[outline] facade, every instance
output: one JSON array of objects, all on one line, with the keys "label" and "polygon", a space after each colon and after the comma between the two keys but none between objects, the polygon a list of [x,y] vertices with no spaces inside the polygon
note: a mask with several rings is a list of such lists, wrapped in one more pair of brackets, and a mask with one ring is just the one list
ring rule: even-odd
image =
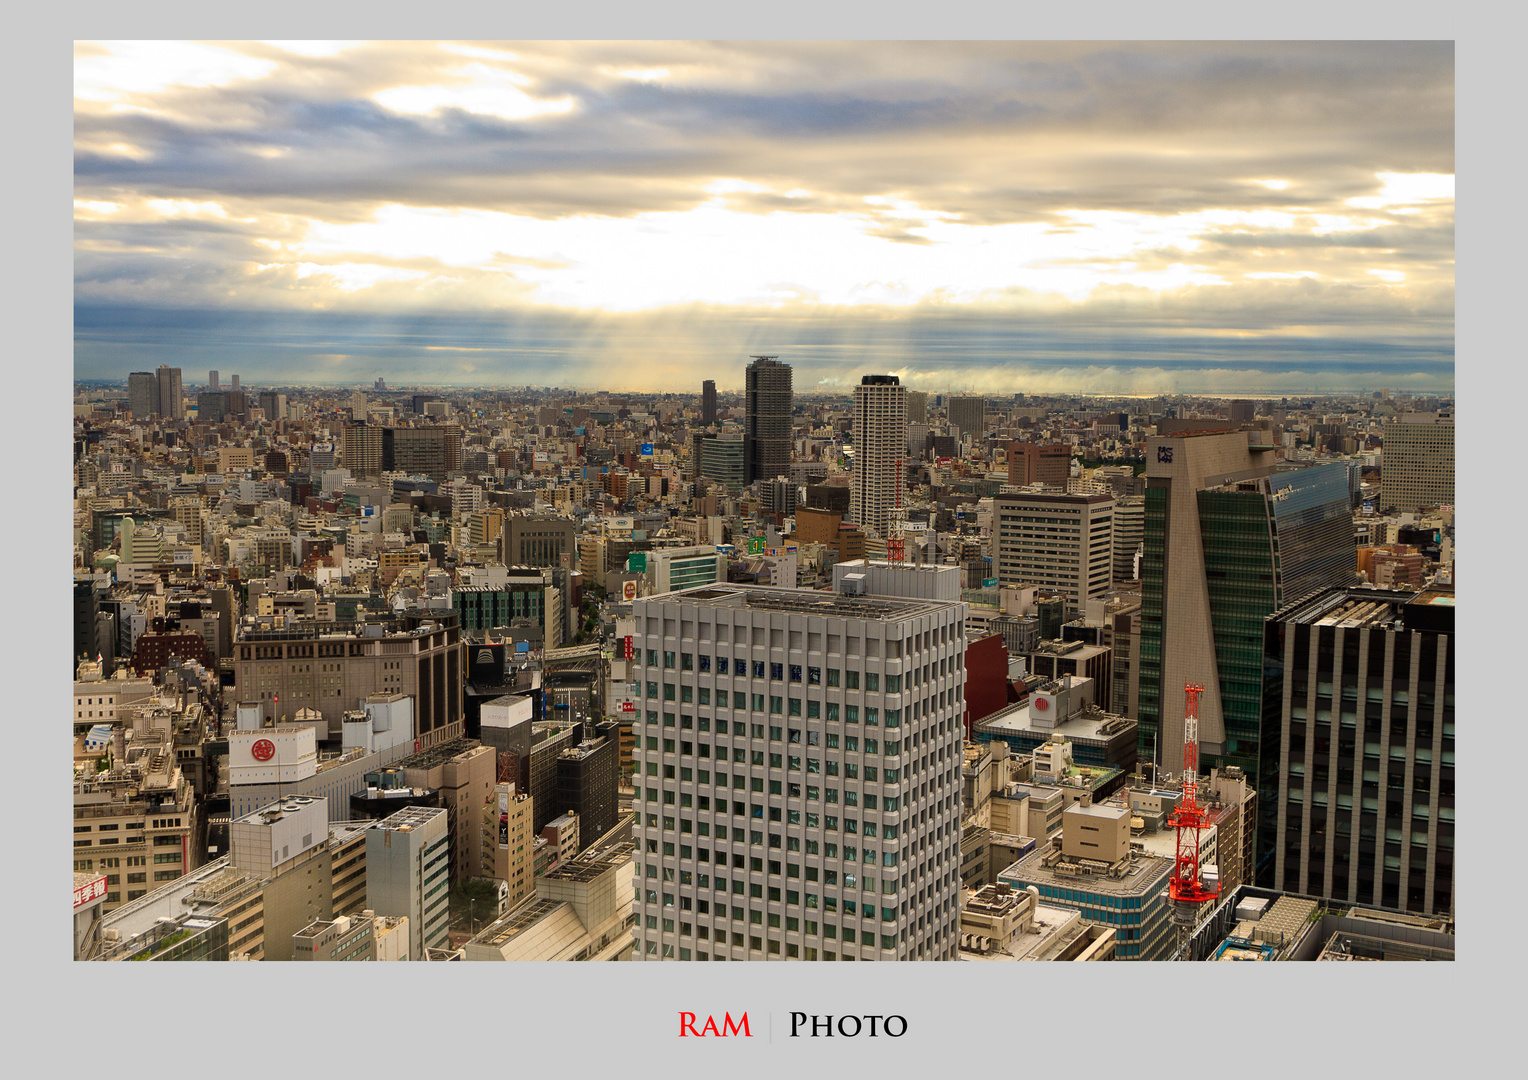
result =
[{"label": "facade", "polygon": [[491,748],[471,739],[455,739],[399,760],[396,768],[402,772],[405,786],[417,789],[430,789],[438,792],[441,805],[446,810],[450,853],[450,877],[454,883],[480,874],[484,856],[480,809],[489,802],[496,786],[496,752]]},{"label": "facade", "polygon": [[1405,413],[1386,421],[1384,431],[1382,479],[1379,503],[1382,509],[1406,511],[1454,503],[1454,418],[1451,412],[1434,413]]},{"label": "facade", "polygon": [[423,958],[425,948],[443,948],[447,945],[449,926],[449,841],[446,809],[411,807],[371,825],[366,836],[367,888],[367,907],[381,915],[408,918],[410,931],[409,956]]},{"label": "facade", "polygon": [[717,409],[716,386],[714,380],[703,380],[701,403],[701,424],[707,426],[715,424],[717,415]]},{"label": "facade", "polygon": [[633,910],[633,845],[624,843],[601,848],[537,876],[533,894],[475,936],[464,948],[465,961],[545,960],[550,961],[621,961],[631,959],[631,927],[636,920]]},{"label": "facade", "polygon": [[695,467],[697,476],[733,487],[743,487],[747,473],[746,452],[746,439],[741,436],[725,434],[696,435],[693,445],[696,458]]},{"label": "facade", "polygon": [[1193,682],[1206,687],[1199,701],[1199,749],[1205,765],[1236,765],[1256,775],[1263,708],[1263,620],[1280,606],[1320,589],[1352,583],[1356,575],[1347,469],[1343,462],[1276,472],[1273,446],[1255,442],[1261,431],[1196,433],[1148,439],[1138,715],[1142,754],[1171,764],[1182,761],[1184,685]]},{"label": "facade", "polygon": [[948,419],[951,426],[958,429],[963,434],[970,435],[974,441],[980,439],[985,427],[985,398],[976,396],[952,396],[949,401],[948,410]]},{"label": "facade", "polygon": [[1116,585],[1137,580],[1137,557],[1141,553],[1144,539],[1145,496],[1128,496],[1116,500],[1114,511],[1114,566],[1113,575]]},{"label": "facade", "polygon": [[158,410],[159,414],[166,419],[184,420],[184,401],[182,389],[182,369],[162,365],[156,369],[155,375],[157,384]]},{"label": "facade", "polygon": [[644,960],[951,959],[957,951],[964,604],[838,595],[800,590],[715,586],[635,602],[639,683],[644,690],[638,736],[634,836],[639,860],[635,958]]},{"label": "facade", "polygon": [[850,521],[862,530],[873,531],[884,538],[888,533],[892,511],[900,502],[900,486],[905,484],[906,392],[895,375],[866,375],[855,388],[852,421],[853,457],[851,479]]},{"label": "facade", "polygon": [[1264,649],[1266,718],[1258,787],[1262,802],[1257,883],[1321,898],[1430,916],[1454,913],[1454,598],[1451,590],[1401,591],[1349,588],[1327,590],[1274,613],[1267,623]]},{"label": "facade", "polygon": [[1043,444],[1016,441],[1009,444],[1008,459],[1009,466],[1008,483],[1023,487],[1038,484],[1065,490],[1070,473],[1072,447],[1065,443]]},{"label": "facade", "polygon": [[999,496],[994,502],[995,538],[994,568],[1000,585],[1031,584],[1064,593],[1069,611],[1080,611],[1085,600],[1103,595],[1112,589],[1114,560],[1113,497],[1101,494],[1084,495],[1045,492]]},{"label": "facade", "polygon": [[562,567],[565,558],[570,566],[576,553],[577,525],[569,518],[532,514],[509,514],[505,521],[504,531],[500,533],[501,545],[500,552],[501,560],[507,565],[537,567]]},{"label": "facade", "polygon": [[745,425],[744,448],[745,467],[744,484],[757,480],[789,475],[792,439],[792,368],[774,358],[759,356],[745,370]]},{"label": "facade", "polygon": [[263,880],[264,960],[291,961],[294,935],[314,920],[332,916],[332,861],[329,846],[327,801],[300,795],[286,798],[229,824],[230,868],[252,880]]},{"label": "facade", "polygon": [[128,378],[128,408],[134,420],[144,420],[159,413],[159,382],[155,372],[130,372]]},{"label": "facade", "polygon": [[119,730],[110,769],[75,782],[73,801],[73,871],[105,876],[108,885],[102,909],[107,914],[194,869],[200,861],[202,831],[192,790],[178,766],[169,733],[157,730],[135,732],[130,740]]},{"label": "facade", "polygon": [[619,814],[618,791],[621,775],[619,725],[616,721],[607,721],[595,727],[596,735],[560,752],[557,759],[557,784],[558,810],[577,814],[582,848],[594,843],[616,826]]},{"label": "facade", "polygon": [[306,707],[324,715],[329,741],[340,740],[344,713],[358,708],[361,701],[379,693],[414,697],[417,735],[429,744],[434,734],[448,732],[462,721],[466,659],[464,642],[455,612],[430,612],[430,619],[406,619],[396,623],[342,624],[302,620],[279,629],[247,621],[237,632],[233,652],[238,701],[258,703],[263,717],[271,721]]},{"label": "facade", "polygon": [[1113,929],[1116,935],[1115,960],[1165,960],[1171,956],[1175,942],[1167,898],[1167,880],[1174,861],[1132,850],[1129,843],[1129,809],[1118,807],[1073,805],[1064,812],[1061,844],[1045,844],[998,874],[998,883],[1022,890],[1034,887],[1042,904],[1078,910],[1084,921]]}]

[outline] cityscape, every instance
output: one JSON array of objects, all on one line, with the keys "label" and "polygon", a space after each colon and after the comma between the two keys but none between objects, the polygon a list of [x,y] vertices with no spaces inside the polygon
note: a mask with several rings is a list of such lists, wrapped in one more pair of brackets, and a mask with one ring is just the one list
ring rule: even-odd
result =
[{"label": "cityscape", "polygon": [[[901,43],[851,56],[828,45],[177,42],[76,45],[75,354],[72,412],[74,961],[1453,961],[1455,954],[1455,581],[1452,50],[1427,43],[1100,46]],[[1240,118],[1266,107],[1266,126],[1243,138]],[[1340,133],[1291,150],[1329,121]]]}]

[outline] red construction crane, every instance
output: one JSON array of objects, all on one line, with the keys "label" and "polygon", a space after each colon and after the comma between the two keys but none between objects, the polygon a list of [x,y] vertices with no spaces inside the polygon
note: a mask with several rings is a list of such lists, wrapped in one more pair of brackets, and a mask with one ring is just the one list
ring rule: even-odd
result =
[{"label": "red construction crane", "polygon": [[1202,684],[1188,683],[1185,687],[1187,697],[1184,724],[1184,767],[1182,777],[1182,797],[1166,823],[1176,830],[1176,857],[1169,883],[1169,893],[1176,921],[1192,925],[1196,918],[1198,906],[1217,897],[1219,893],[1218,883],[1208,887],[1202,881],[1200,864],[1201,832],[1209,826],[1206,811],[1197,803],[1198,700],[1204,689]]}]

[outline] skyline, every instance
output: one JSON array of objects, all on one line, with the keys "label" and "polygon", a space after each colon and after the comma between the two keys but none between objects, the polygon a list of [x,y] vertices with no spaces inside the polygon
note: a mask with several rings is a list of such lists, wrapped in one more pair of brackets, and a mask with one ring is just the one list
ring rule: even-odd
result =
[{"label": "skyline", "polygon": [[848,390],[865,371],[894,372],[915,390],[1087,394],[1315,394],[1377,387],[1435,393],[1454,389],[1452,43],[879,43],[284,43],[124,43],[75,47],[75,378],[115,378],[159,364],[242,372],[250,383],[368,383],[378,376],[451,385],[696,386],[706,377],[735,392],[749,353],[778,353],[796,369],[798,392]]}]

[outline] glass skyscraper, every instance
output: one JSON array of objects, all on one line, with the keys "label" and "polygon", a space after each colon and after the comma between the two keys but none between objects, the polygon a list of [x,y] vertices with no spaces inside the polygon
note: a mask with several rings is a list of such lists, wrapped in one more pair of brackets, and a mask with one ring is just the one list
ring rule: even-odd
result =
[{"label": "glass skyscraper", "polygon": [[1353,583],[1356,576],[1347,472],[1343,463],[1277,471],[1270,450],[1251,442],[1259,432],[1220,432],[1152,439],[1149,446],[1142,583],[1139,710],[1140,756],[1158,760],[1167,772],[1177,772],[1182,759],[1182,722],[1185,681],[1207,686],[1200,707],[1200,744],[1204,767],[1234,765],[1256,775],[1263,710],[1263,621],[1278,608],[1319,589]]}]

